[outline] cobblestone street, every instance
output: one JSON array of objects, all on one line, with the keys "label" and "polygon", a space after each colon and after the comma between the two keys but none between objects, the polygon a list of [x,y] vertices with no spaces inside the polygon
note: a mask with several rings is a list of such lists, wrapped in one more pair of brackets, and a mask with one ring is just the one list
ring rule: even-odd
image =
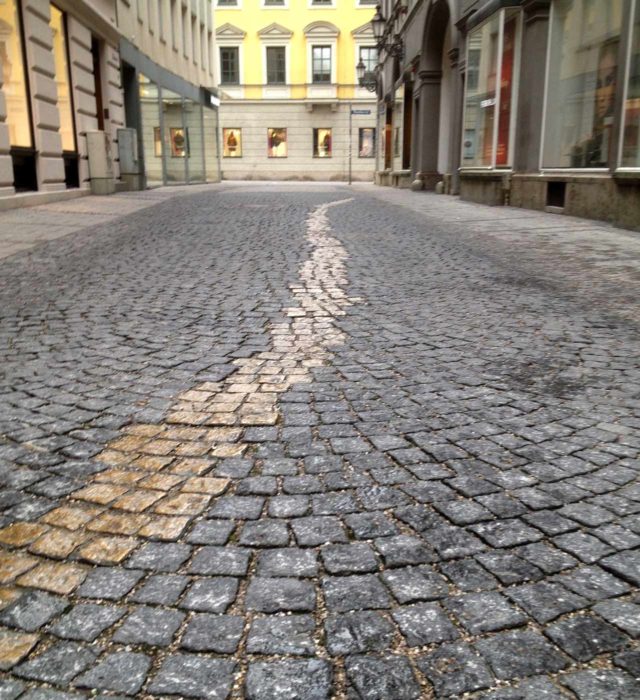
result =
[{"label": "cobblestone street", "polygon": [[[130,696],[265,700],[484,698],[494,700],[629,700],[640,697],[640,457],[640,234],[589,221],[508,208],[494,209],[427,194],[362,186],[256,183],[227,183],[135,204],[125,195],[110,197],[113,215],[31,247],[15,238],[0,261],[0,700],[65,700]],[[0,213],[0,235],[42,215],[34,211]],[[56,207],[86,211],[89,200]]]}]

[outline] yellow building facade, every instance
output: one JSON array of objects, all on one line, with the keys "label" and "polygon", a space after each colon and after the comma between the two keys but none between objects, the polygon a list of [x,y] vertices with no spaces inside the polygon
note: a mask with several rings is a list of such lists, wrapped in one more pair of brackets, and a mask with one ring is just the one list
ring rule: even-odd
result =
[{"label": "yellow building facade", "polygon": [[370,21],[376,9],[373,0],[216,0],[215,13],[218,81],[222,100],[220,109],[223,177],[227,179],[290,179],[347,180],[350,172],[354,180],[371,180],[374,174],[376,143],[376,95],[357,85],[356,65],[360,59],[371,69],[378,62]]}]

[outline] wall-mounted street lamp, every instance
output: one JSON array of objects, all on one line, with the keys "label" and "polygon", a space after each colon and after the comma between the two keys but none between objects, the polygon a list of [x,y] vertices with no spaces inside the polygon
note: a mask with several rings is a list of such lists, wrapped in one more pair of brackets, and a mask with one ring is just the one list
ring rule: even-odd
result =
[{"label": "wall-mounted street lamp", "polygon": [[401,37],[398,33],[392,33],[396,19],[401,15],[407,13],[407,6],[397,2],[388,20],[382,14],[380,5],[376,5],[376,11],[371,21],[372,30],[377,43],[378,52],[386,51],[390,55],[399,60],[404,59],[404,44]]},{"label": "wall-mounted street lamp", "polygon": [[359,85],[371,92],[376,92],[378,85],[378,66],[375,71],[368,71],[361,57],[356,67],[356,72]]}]

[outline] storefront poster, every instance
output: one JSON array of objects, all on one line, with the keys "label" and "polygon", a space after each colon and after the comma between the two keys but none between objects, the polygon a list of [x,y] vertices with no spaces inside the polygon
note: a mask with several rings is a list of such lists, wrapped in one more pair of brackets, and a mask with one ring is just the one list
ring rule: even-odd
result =
[{"label": "storefront poster", "polygon": [[268,142],[268,156],[271,158],[280,158],[287,157],[287,132],[286,128],[268,128],[267,132]]},{"label": "storefront poster", "polygon": [[172,157],[185,157],[188,153],[188,131],[180,127],[170,127],[170,135],[171,153]]},{"label": "storefront poster", "polygon": [[223,128],[223,157],[227,158],[240,157],[242,156],[242,133],[240,128]]}]

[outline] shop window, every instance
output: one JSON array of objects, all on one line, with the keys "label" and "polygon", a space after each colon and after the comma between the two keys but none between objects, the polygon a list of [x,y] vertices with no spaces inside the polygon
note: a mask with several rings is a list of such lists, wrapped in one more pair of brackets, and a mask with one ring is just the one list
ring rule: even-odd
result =
[{"label": "shop window", "polygon": [[515,126],[517,92],[516,87],[520,46],[520,13],[516,10],[502,10],[469,34],[468,44],[464,121],[464,136],[462,156],[463,167],[474,167],[501,168],[510,166],[513,137]]},{"label": "shop window", "polygon": [[358,151],[358,158],[373,158],[375,154],[375,128],[359,128]]},{"label": "shop window", "polygon": [[312,83],[331,83],[331,46],[312,46]]},{"label": "shop window", "polygon": [[228,158],[233,158],[242,157],[242,130],[239,128],[223,128],[223,157]]},{"label": "shop window", "polygon": [[630,58],[624,106],[624,119],[622,149],[621,166],[625,168],[640,168],[640,2],[636,2],[635,9],[635,19],[632,29],[630,52]]},{"label": "shop window", "polygon": [[283,158],[287,157],[287,132],[286,128],[268,128],[267,132],[268,144],[268,157],[273,158]]},{"label": "shop window", "polygon": [[266,72],[267,84],[272,85],[282,85],[286,83],[286,49],[283,45],[276,47],[266,47]]},{"label": "shop window", "polygon": [[553,3],[550,21],[549,58],[546,97],[546,109],[542,166],[549,168],[605,168],[609,166],[614,155],[613,130],[621,29],[624,0],[564,0]]},{"label": "shop window", "polygon": [[317,157],[322,158],[331,157],[332,153],[332,130],[329,128],[313,128],[313,157]]},{"label": "shop window", "polygon": [[220,61],[221,79],[220,81],[222,85],[235,85],[239,84],[239,47],[220,47]]}]

